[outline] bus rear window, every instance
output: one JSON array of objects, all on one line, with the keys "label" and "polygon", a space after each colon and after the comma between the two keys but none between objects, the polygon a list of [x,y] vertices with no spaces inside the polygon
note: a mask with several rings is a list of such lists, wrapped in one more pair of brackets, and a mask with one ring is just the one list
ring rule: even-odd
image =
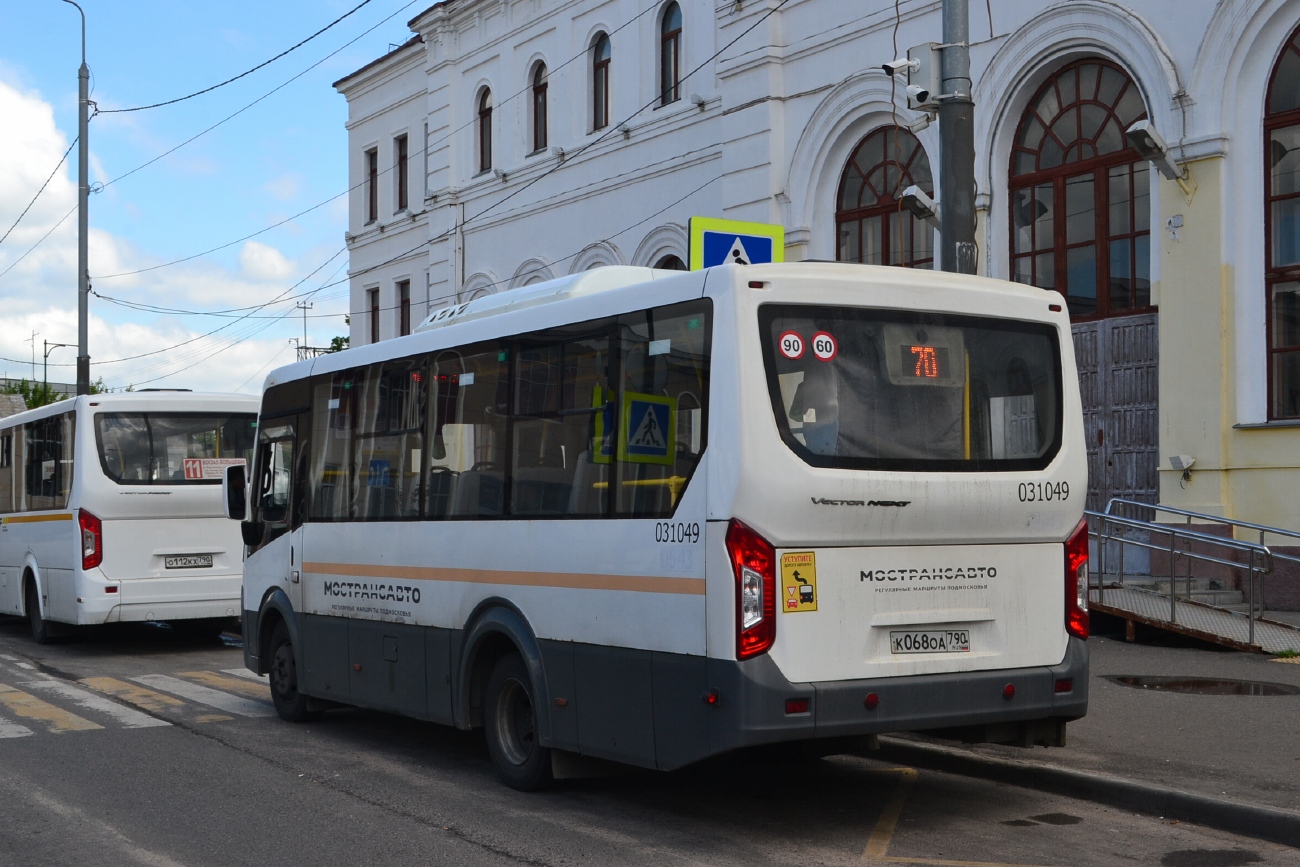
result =
[{"label": "bus rear window", "polygon": [[929,313],[796,305],[764,305],[759,312],[765,364],[772,404],[783,441],[808,464],[820,467],[928,471],[1032,470],[1044,468],[1059,450],[1062,414],[1060,360],[1056,329],[1048,324]]},{"label": "bus rear window", "polygon": [[104,474],[116,483],[124,485],[187,485],[220,484],[225,465],[246,463],[252,452],[256,429],[256,415],[246,413],[227,413],[124,412],[97,414],[95,431],[100,461]]}]

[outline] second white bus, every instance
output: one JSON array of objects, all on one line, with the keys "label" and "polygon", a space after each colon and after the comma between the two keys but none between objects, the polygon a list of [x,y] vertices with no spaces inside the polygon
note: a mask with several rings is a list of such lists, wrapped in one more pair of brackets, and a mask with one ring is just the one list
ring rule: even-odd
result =
[{"label": "second white bus", "polygon": [[222,515],[220,486],[224,466],[245,464],[254,446],[258,400],[253,396],[160,391],[84,395],[0,419],[0,612],[28,617],[35,640],[43,644],[61,630],[60,624],[89,625],[128,621],[184,622],[192,630],[216,630],[238,615],[243,551],[238,531]]},{"label": "second white bus", "polygon": [[[448,308],[429,316],[416,334],[277,369],[267,380],[247,501],[244,624],[246,664],[269,677],[276,708],[289,721],[310,718],[332,703],[366,706],[469,728],[484,726],[493,761],[506,784],[526,790],[546,784],[560,751],[667,770],[739,747],[786,741],[822,742],[899,730],[946,730],[974,740],[1057,745],[1087,707],[1085,445],[1068,316],[1059,295],[1028,286],[925,271],[805,263],[722,267],[691,273],[608,267]],[[246,504],[239,472],[227,479],[227,509],[242,518]]]}]

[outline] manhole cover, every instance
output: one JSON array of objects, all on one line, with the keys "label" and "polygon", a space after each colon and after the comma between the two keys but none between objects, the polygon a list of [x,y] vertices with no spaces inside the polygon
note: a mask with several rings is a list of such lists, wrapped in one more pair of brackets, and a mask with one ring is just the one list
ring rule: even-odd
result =
[{"label": "manhole cover", "polygon": [[1104,678],[1116,684],[1140,689],[1209,695],[1262,696],[1300,695],[1300,687],[1281,683],[1226,679],[1168,676],[1128,676],[1112,675]]}]

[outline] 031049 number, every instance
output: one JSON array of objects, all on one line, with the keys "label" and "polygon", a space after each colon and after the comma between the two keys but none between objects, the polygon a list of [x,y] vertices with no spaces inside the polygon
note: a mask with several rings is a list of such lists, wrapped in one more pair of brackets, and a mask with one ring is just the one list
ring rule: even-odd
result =
[{"label": "031049 number", "polygon": [[1068,482],[1052,482],[1039,482],[1019,483],[1018,488],[1019,502],[1040,502],[1063,501],[1069,498],[1070,490]]},{"label": "031049 number", "polygon": [[698,543],[701,533],[700,525],[696,522],[655,522],[655,539],[657,543],[682,544],[691,544]]}]

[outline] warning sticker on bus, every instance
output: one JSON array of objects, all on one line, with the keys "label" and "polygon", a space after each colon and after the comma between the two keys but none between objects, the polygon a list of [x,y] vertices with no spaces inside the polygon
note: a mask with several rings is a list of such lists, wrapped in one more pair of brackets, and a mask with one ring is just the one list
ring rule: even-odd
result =
[{"label": "warning sticker on bus", "polygon": [[246,460],[242,458],[185,458],[183,466],[184,480],[222,480],[226,466],[245,466]]},{"label": "warning sticker on bus", "polygon": [[817,610],[815,552],[789,552],[781,555],[782,595],[782,610],[787,613]]}]

